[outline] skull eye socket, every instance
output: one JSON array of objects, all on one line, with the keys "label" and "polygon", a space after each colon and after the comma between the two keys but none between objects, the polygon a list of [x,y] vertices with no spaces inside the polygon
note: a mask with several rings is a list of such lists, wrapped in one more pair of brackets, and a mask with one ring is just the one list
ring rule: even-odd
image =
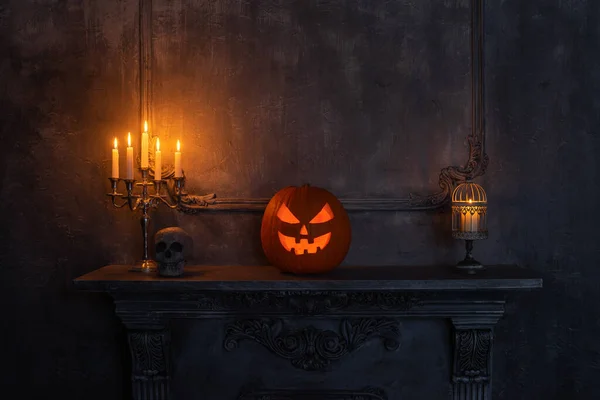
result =
[{"label": "skull eye socket", "polygon": [[170,249],[171,250],[175,252],[182,252],[183,248],[180,242],[175,242],[171,244]]},{"label": "skull eye socket", "polygon": [[159,253],[164,252],[166,249],[166,243],[161,241],[156,246],[155,250]]},{"label": "skull eye socket", "polygon": [[285,204],[282,204],[279,209],[277,213],[277,217],[283,222],[285,222],[291,224],[299,224],[300,222],[288,208]]},{"label": "skull eye socket", "polygon": [[310,222],[310,224],[318,224],[327,222],[333,219],[334,217],[333,211],[331,209],[328,203],[326,203],[322,209],[319,212]]}]

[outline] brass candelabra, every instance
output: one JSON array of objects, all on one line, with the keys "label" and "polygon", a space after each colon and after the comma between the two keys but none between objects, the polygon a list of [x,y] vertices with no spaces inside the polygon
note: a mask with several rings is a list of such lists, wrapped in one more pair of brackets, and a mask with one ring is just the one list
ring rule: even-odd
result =
[{"label": "brass candelabra", "polygon": [[[113,206],[117,208],[121,208],[127,205],[131,211],[135,211],[140,210],[142,214],[140,220],[142,230],[143,244],[143,253],[142,260],[137,263],[130,271],[134,271],[147,273],[156,271],[157,263],[148,257],[148,227],[150,219],[149,211],[153,208],[157,208],[161,203],[172,209],[178,208],[182,199],[188,194],[184,192],[185,177],[173,177],[173,194],[169,196],[162,194],[163,186],[168,193],[168,180],[162,179],[161,180],[149,179],[149,169],[145,168],[140,170],[142,178],[140,182],[134,179],[110,178],[112,192],[106,195],[111,196]],[[124,181],[127,194],[125,195],[118,193],[118,185],[119,181]],[[134,187],[142,187],[139,194],[134,194]],[[120,198],[126,201],[119,204],[116,198]],[[154,187],[154,194],[150,194],[150,187]],[[175,202],[169,201],[169,197],[174,198]]]}]

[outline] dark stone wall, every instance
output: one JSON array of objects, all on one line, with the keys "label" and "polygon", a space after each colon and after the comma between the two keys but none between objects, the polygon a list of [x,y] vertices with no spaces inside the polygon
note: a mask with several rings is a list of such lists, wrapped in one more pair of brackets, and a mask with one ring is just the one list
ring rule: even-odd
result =
[{"label": "dark stone wall", "polygon": [[513,1],[495,2],[489,1],[487,15],[487,121],[488,145],[491,164],[484,180],[497,209],[492,215],[493,236],[486,244],[489,254],[500,255],[545,273],[545,289],[525,302],[514,303],[497,330],[498,343],[494,365],[497,382],[494,390],[500,399],[586,399],[600,394],[600,383],[597,378],[600,360],[599,277],[600,246],[597,231],[600,221],[596,211],[600,200],[599,158],[600,144],[600,99],[598,95],[600,86],[600,33],[599,29],[600,3],[593,1]]},{"label": "dark stone wall", "polygon": [[[0,5],[0,221],[0,286],[3,304],[2,358],[9,371],[2,374],[1,387],[21,390],[21,398],[106,399],[128,398],[127,358],[122,331],[109,298],[72,292],[70,280],[105,264],[134,262],[141,248],[137,215],[110,207],[106,200],[110,139],[138,126],[137,0],[82,1],[3,1]],[[597,169],[600,71],[600,5],[593,1],[511,0],[487,3],[486,31],[487,147],[492,162],[482,181],[490,197],[490,239],[475,247],[480,260],[491,263],[516,263],[545,272],[546,290],[513,302],[497,328],[494,366],[495,396],[500,399],[588,399],[599,391],[600,347],[600,297],[596,206],[599,200]],[[185,78],[210,76],[205,66],[189,66],[169,76],[168,55],[182,57],[196,44],[203,55],[202,24],[193,24],[208,12],[180,14],[177,10],[204,3],[157,1],[157,78],[165,79],[155,92],[156,124],[164,130],[168,142],[199,125],[199,129],[183,143],[194,143],[185,156],[193,187],[199,192],[218,190],[219,195],[267,196],[287,178],[260,168],[272,158],[249,158],[269,143],[265,135],[245,147],[241,127],[281,127],[281,106],[259,85],[272,82],[243,75],[237,86],[213,86],[209,100],[185,91]],[[461,108],[446,99],[429,108],[423,104],[443,86],[465,96],[464,81],[440,80],[439,58],[413,63],[401,92],[414,94],[409,110],[424,110],[416,117],[396,120],[395,130],[414,120],[417,128],[435,130],[448,120],[448,132],[427,134],[424,138],[407,129],[409,156],[424,142],[429,145],[415,160],[418,167],[401,169],[402,183],[386,184],[393,175],[377,162],[348,182],[342,181],[344,167],[317,146],[312,165],[286,166],[295,180],[333,179],[320,184],[331,185],[345,195],[399,195],[411,190],[435,190],[439,160],[455,162],[465,160],[462,139],[468,128],[468,104]],[[453,263],[461,254],[460,244],[448,239],[448,212],[434,212],[353,214],[354,240],[347,263],[384,264]],[[209,214],[191,217],[162,211],[155,214],[154,228],[180,224],[194,235],[197,262],[263,264],[258,237],[260,215]],[[435,2],[422,2],[421,31],[429,56],[465,39],[457,33],[454,41],[438,43],[433,38],[444,37],[436,26],[462,25],[468,1]],[[261,32],[250,22],[244,26],[216,19],[206,30],[214,44],[233,33],[260,51],[259,38],[271,39],[273,31]],[[327,138],[348,156],[376,153],[376,144],[360,135],[367,122],[357,117],[349,128],[354,141],[341,144],[335,130]],[[293,108],[308,130],[324,129],[306,98],[292,96],[300,106]],[[355,82],[379,77],[379,91],[395,83],[381,63],[374,61],[370,75]],[[263,58],[253,63],[221,49],[222,62],[266,68]],[[312,150],[310,140],[300,141],[301,151],[288,148],[289,142],[278,142],[294,161]],[[394,121],[385,104],[362,113],[379,124],[378,115]],[[226,112],[227,96],[237,88],[246,94]],[[448,385],[437,364],[430,385]],[[245,121],[240,111],[255,104],[265,106]],[[276,51],[281,44],[272,39],[270,49],[284,67],[289,60]],[[331,108],[350,116],[354,110],[346,103]],[[334,127],[344,126],[346,119],[326,114]],[[375,31],[381,21],[363,20],[366,31]],[[349,15],[358,14],[351,6],[363,7],[362,2],[346,2]],[[338,168],[337,175],[321,172],[329,163]],[[211,2],[219,11],[237,2]],[[405,99],[391,95],[389,104],[407,104]],[[193,116],[181,111],[197,107],[205,113]],[[265,17],[248,7],[248,20]],[[464,54],[451,66],[460,72]],[[430,75],[425,74],[414,66],[431,66]],[[316,26],[312,16],[305,17],[307,26]],[[414,362],[434,359],[431,353]],[[388,140],[395,135],[382,135],[377,141]],[[408,55],[420,55],[418,45]],[[323,58],[329,65],[340,58]],[[210,104],[221,106],[208,114]],[[417,378],[407,385],[423,385]],[[242,118],[226,122],[225,116]]]},{"label": "dark stone wall", "polygon": [[119,260],[135,242],[137,222],[132,215],[115,213],[106,204],[107,142],[113,134],[137,121],[137,2],[110,1],[3,1],[0,6],[0,121],[1,142],[0,159],[0,218],[2,222],[0,252],[1,288],[3,309],[2,350],[5,367],[0,386],[9,390],[19,390],[23,399],[58,397],[74,399],[119,399],[129,382],[123,374],[122,331],[118,320],[111,315],[113,307],[110,300],[102,296],[83,296],[71,290],[71,279],[102,264]]},{"label": "dark stone wall", "polygon": [[176,137],[182,138],[185,151],[195,159],[187,158],[189,184],[227,196],[269,197],[281,187],[309,182],[313,185],[326,187],[341,197],[407,196],[409,191],[432,192],[436,190],[439,171],[447,165],[464,162],[467,158],[464,143],[470,125],[470,22],[469,1],[440,3],[436,0],[377,2],[335,0],[298,2],[189,0],[183,2],[153,1],[154,63],[153,126],[166,146],[174,146]]}]

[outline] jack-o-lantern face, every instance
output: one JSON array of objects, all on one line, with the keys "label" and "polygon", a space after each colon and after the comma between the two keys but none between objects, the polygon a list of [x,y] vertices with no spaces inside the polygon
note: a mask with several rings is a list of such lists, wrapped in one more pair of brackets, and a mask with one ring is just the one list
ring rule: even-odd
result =
[{"label": "jack-o-lantern face", "polygon": [[[301,223],[293,214],[285,204],[281,204],[276,216],[283,222],[294,225],[301,226],[299,233],[296,237],[291,236],[287,236],[280,232],[278,234],[281,245],[288,251],[293,251],[295,255],[314,254],[318,251],[324,249],[329,244],[331,237],[331,231],[317,237],[310,238],[308,232],[307,226]],[[334,218],[333,212],[330,206],[326,203],[316,216],[310,220],[309,224],[318,224],[330,221]]]},{"label": "jack-o-lantern face", "polygon": [[299,273],[317,273],[326,272],[334,268],[342,262],[349,248],[351,238],[350,223],[347,214],[338,199],[329,192],[323,189],[306,185],[301,187],[289,187],[282,190],[275,195],[269,203],[264,214],[261,231],[261,239],[264,251],[269,261],[279,268],[285,271]]}]

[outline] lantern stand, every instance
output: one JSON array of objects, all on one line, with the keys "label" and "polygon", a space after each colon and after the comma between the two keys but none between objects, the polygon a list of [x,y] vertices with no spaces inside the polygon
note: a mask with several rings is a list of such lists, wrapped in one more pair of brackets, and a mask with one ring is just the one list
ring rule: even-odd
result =
[{"label": "lantern stand", "polygon": [[484,269],[484,266],[480,262],[473,258],[472,254],[473,246],[473,240],[465,240],[465,244],[466,254],[464,260],[457,263],[456,268],[461,269],[467,270],[467,272],[472,274],[479,270]]},{"label": "lantern stand", "polygon": [[452,197],[452,236],[457,239],[465,240],[465,258],[456,265],[457,269],[466,271],[470,275],[486,268],[472,256],[473,246],[473,240],[487,239],[488,235],[487,226],[487,196],[484,190],[481,186],[470,181],[466,181],[458,185],[453,192]]}]

